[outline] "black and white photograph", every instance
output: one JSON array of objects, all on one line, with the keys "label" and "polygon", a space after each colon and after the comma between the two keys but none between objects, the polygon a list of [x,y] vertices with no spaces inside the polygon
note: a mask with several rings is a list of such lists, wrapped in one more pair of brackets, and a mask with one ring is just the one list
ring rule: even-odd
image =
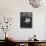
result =
[{"label": "black and white photograph", "polygon": [[32,12],[20,12],[20,27],[23,28],[32,28]]}]

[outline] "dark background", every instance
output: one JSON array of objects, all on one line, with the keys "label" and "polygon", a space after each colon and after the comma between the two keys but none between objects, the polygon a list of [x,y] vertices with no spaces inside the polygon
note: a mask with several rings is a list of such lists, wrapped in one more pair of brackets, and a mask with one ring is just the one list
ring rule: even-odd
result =
[{"label": "dark background", "polygon": [[[32,28],[32,12],[20,12],[20,27],[23,28]],[[30,18],[30,22],[29,23],[25,23],[26,16],[28,18]]]}]

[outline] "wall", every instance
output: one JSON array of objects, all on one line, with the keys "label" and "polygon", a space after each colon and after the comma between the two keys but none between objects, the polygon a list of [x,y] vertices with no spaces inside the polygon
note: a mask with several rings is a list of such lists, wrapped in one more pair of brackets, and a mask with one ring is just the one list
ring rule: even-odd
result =
[{"label": "wall", "polygon": [[[46,9],[44,5],[42,6],[44,7],[36,8],[31,7],[28,0],[0,0],[0,19],[5,16],[8,17],[13,17],[13,20],[12,25],[10,31],[7,32],[9,33],[18,40],[26,40],[30,38],[28,37],[32,37],[35,33],[36,34],[38,39],[41,40],[42,40],[46,39],[45,36],[46,32],[45,34],[46,27],[45,29],[46,25],[45,27],[46,22],[45,24],[46,19],[45,21],[46,16],[45,18],[46,14]],[[33,23],[32,22],[33,26],[31,29],[21,29],[20,26],[20,12],[32,12],[33,14],[33,21],[32,19]],[[5,34],[1,31],[0,30],[0,35],[2,35],[2,33]],[[0,36],[0,39],[4,39],[4,37]]]}]

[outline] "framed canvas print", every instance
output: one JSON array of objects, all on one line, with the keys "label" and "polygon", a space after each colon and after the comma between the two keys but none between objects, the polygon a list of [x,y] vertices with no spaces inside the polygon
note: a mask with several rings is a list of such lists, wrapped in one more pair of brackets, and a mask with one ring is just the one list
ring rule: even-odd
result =
[{"label": "framed canvas print", "polygon": [[23,28],[32,28],[32,12],[20,12],[20,27]]}]

